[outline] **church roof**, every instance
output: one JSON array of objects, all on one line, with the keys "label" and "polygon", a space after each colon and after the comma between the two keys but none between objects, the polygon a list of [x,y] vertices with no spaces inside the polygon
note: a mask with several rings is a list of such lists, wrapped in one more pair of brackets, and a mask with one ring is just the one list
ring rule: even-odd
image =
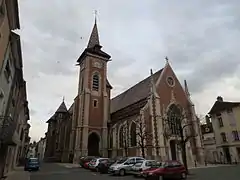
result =
[{"label": "church roof", "polygon": [[56,114],[52,115],[51,118],[45,123],[48,123],[54,120],[55,120]]},{"label": "church roof", "polygon": [[89,53],[101,56],[102,57],[109,59],[111,58],[111,56],[105,52],[101,50],[102,46],[100,44],[99,35],[96,21],[96,19],[91,33],[87,47],[84,51],[80,56],[77,61],[80,64],[84,57],[85,57],[87,53]]},{"label": "church roof", "polygon": [[106,87],[110,88],[111,90],[112,88],[112,87],[109,81],[107,80],[109,79],[106,79],[107,83],[106,81]]},{"label": "church roof", "polygon": [[[111,113],[113,113],[126,107],[139,101],[148,97],[150,93],[150,91],[151,75],[127,90],[119,95],[111,99]],[[152,75],[155,83],[161,74],[163,69],[161,69]]]},{"label": "church roof", "polygon": [[92,48],[96,45],[100,45],[99,37],[98,32],[97,24],[95,20],[95,22],[91,33],[87,47],[88,48]]},{"label": "church roof", "polygon": [[68,112],[67,108],[64,101],[63,101],[57,110],[56,113],[64,113]]}]

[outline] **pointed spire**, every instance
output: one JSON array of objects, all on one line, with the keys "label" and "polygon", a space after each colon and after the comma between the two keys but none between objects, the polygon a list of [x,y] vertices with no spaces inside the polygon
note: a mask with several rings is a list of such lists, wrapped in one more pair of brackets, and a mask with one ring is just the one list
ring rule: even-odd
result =
[{"label": "pointed spire", "polygon": [[67,108],[64,101],[63,101],[57,110],[56,113],[64,113],[68,112]]},{"label": "pointed spire", "polygon": [[187,82],[188,81],[184,80],[184,89],[187,96],[191,96],[190,95],[188,87]]},{"label": "pointed spire", "polygon": [[95,11],[95,17],[94,24],[89,40],[87,47],[87,48],[91,48],[95,46],[96,45],[100,45],[98,30],[97,25],[97,11]]}]

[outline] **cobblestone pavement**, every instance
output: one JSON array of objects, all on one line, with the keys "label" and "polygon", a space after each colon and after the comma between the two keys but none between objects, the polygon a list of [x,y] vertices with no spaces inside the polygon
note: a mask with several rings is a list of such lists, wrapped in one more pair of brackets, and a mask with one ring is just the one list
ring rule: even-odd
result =
[{"label": "cobblestone pavement", "polygon": [[[30,172],[30,180],[70,180],[68,179],[75,180],[80,180],[78,179],[87,180],[136,180],[136,178],[129,176],[122,177],[116,176],[112,176],[105,174],[101,174],[89,171],[76,166],[77,165],[71,165],[67,164],[63,165],[57,164],[43,164],[41,169],[37,172]],[[187,178],[190,180],[239,180],[240,174],[240,166],[218,166],[216,167],[209,167],[190,169],[190,170],[191,175]]]}]

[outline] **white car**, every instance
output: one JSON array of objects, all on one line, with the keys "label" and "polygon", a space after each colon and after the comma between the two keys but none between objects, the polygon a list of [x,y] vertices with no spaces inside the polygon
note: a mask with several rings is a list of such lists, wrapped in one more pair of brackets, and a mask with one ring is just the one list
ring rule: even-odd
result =
[{"label": "white car", "polygon": [[129,174],[133,174],[135,176],[141,176],[141,172],[150,168],[156,165],[157,163],[157,161],[153,160],[144,160],[143,162],[137,163],[133,166],[132,167],[129,173]]},{"label": "white car", "polygon": [[124,175],[129,173],[131,169],[131,167],[135,165],[136,163],[143,162],[145,159],[141,157],[125,157],[119,160],[115,163],[110,166],[108,171],[109,171],[110,174],[114,174],[122,176],[124,176]]},{"label": "white car", "polygon": [[99,170],[97,169],[99,164],[99,163],[103,161],[109,159],[107,158],[95,158],[91,160],[89,164],[89,169],[94,170]]}]

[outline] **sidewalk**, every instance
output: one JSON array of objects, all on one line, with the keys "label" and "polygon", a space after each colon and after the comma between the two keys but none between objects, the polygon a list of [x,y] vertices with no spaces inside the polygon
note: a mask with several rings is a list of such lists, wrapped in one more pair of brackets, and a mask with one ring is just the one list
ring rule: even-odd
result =
[{"label": "sidewalk", "polygon": [[8,174],[6,179],[4,180],[30,180],[30,175],[28,171],[24,171],[24,168],[22,167],[18,167],[16,168]]},{"label": "sidewalk", "polygon": [[220,167],[225,166],[225,167],[232,166],[236,166],[232,164],[209,164],[207,166],[203,165],[202,165],[195,167],[190,167],[187,169],[198,169],[203,168],[201,169],[206,168]]}]

